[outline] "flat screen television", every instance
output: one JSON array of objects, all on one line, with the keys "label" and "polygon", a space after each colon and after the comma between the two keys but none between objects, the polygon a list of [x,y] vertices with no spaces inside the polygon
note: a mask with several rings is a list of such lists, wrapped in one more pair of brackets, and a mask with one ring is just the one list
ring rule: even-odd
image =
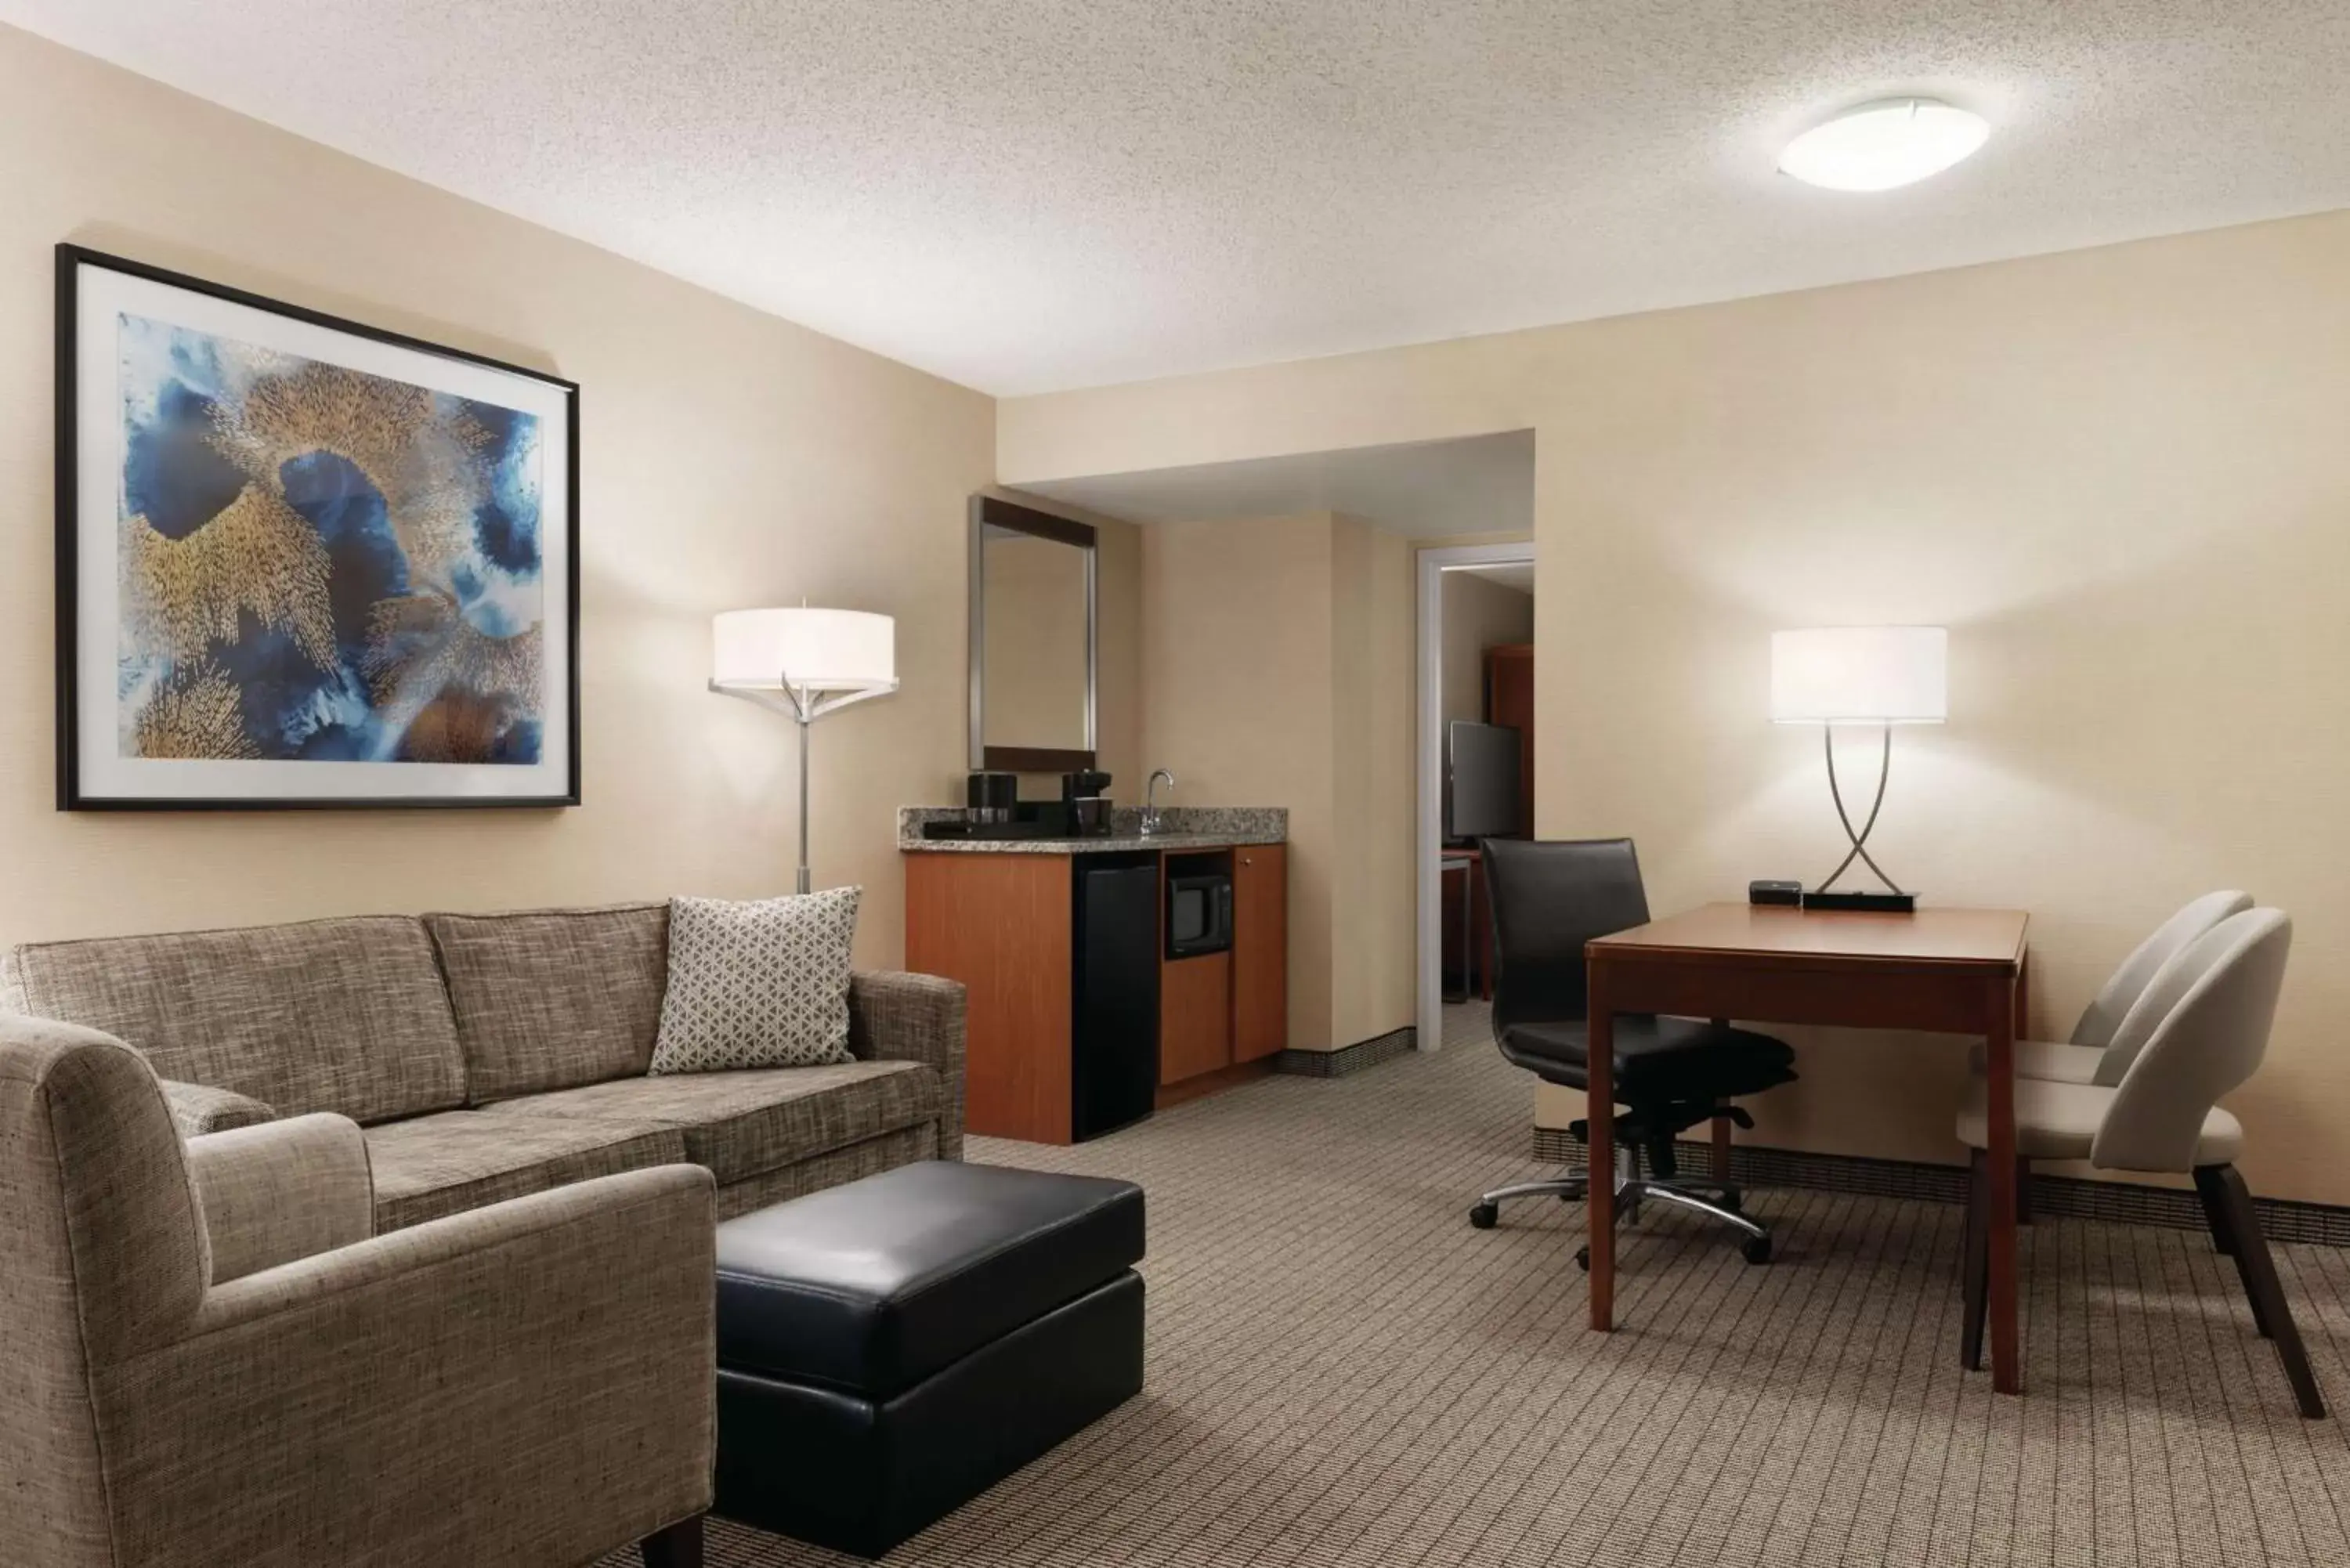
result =
[{"label": "flat screen television", "polygon": [[1521,821],[1521,734],[1516,728],[1456,720],[1448,727],[1445,836],[1455,841],[1482,836],[1513,836],[1519,833]]}]

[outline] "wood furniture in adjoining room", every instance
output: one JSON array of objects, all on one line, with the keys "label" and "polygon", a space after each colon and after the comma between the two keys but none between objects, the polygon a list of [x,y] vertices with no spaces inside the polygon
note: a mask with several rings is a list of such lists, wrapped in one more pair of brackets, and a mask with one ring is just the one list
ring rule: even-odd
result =
[{"label": "wood furniture in adjoining room", "polygon": [[1485,703],[1487,722],[1516,729],[1520,735],[1520,819],[1517,836],[1534,837],[1535,725],[1534,648],[1532,644],[1507,644],[1492,646],[1485,650]]},{"label": "wood furniture in adjoining room", "polygon": [[[1613,1169],[1614,1022],[1618,1012],[1980,1034],[1985,1039],[1989,1207],[1989,1308],[1994,1387],[2002,1394],[2022,1392],[2016,1248],[2017,1200],[2014,1049],[2025,1009],[2025,913],[2012,910],[1930,909],[1908,913],[1829,912],[1719,902],[1587,943],[1588,992],[1589,1169]],[[1588,1194],[1590,1324],[1596,1331],[1612,1329],[1615,1268],[1614,1201],[1608,1182],[1594,1182]]]}]

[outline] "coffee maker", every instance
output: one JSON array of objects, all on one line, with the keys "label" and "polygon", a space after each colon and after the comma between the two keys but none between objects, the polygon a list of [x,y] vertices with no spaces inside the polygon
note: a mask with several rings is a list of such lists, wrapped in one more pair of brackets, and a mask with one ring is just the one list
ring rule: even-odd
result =
[{"label": "coffee maker", "polygon": [[1108,773],[1094,769],[1082,769],[1062,775],[1062,800],[1072,836],[1107,836],[1111,826],[1111,803],[1107,794],[1112,778]]},{"label": "coffee maker", "polygon": [[1016,815],[1017,800],[1017,776],[1012,773],[1000,771],[973,771],[968,775],[966,786],[966,821],[983,826],[998,826],[1011,823]]}]

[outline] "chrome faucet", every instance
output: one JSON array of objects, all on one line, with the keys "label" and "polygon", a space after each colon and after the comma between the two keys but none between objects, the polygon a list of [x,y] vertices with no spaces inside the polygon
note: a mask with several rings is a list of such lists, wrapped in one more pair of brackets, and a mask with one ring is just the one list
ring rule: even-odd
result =
[{"label": "chrome faucet", "polygon": [[1177,786],[1177,780],[1170,772],[1163,768],[1153,771],[1146,784],[1146,800],[1141,817],[1139,831],[1142,836],[1153,836],[1162,831],[1162,814],[1155,803],[1155,790],[1159,781],[1164,779],[1171,793]]}]

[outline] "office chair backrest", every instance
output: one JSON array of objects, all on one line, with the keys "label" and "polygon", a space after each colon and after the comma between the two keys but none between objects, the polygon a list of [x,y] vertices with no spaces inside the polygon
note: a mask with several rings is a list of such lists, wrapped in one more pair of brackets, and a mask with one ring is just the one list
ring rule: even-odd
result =
[{"label": "office chair backrest", "polygon": [[[2116,1044],[2117,1033],[2135,1003],[2169,961],[2224,919],[2254,907],[2251,896],[2237,889],[2210,892],[2190,901],[2168,919],[2127,956],[2080,1017],[2069,1039],[2072,1044],[2109,1049]],[[2127,1054],[2101,1063],[2096,1082],[2108,1085],[2117,1084],[2142,1039],[2131,1046]]]},{"label": "office chair backrest", "polygon": [[1500,958],[1492,1010],[1494,1033],[1517,1024],[1578,1020],[1586,1013],[1587,994],[1585,945],[1589,940],[1646,923],[1650,919],[1632,840],[1617,839],[1546,842],[1490,838],[1481,842]]},{"label": "office chair backrest", "polygon": [[2121,1081],[2092,1142],[2092,1163],[2104,1168],[2182,1172],[2190,1169],[2204,1119],[2220,1097],[2251,1077],[2264,1056],[2293,937],[2290,919],[2279,909],[2258,909],[2232,916],[2201,938],[2164,969],[2139,1005],[2159,1005],[2163,1014]]}]

